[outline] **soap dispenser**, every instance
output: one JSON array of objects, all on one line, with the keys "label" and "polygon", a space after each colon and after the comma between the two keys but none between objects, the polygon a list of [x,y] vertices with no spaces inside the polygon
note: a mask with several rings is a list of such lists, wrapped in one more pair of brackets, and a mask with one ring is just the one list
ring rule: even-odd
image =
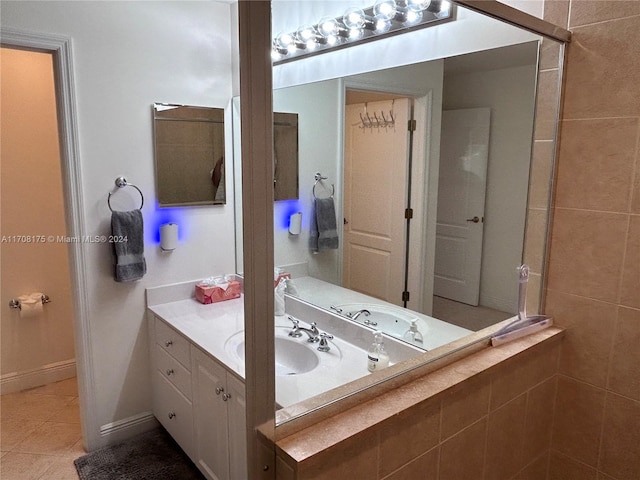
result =
[{"label": "soap dispenser", "polygon": [[387,367],[389,364],[389,357],[384,348],[383,337],[381,330],[374,332],[374,341],[368,352],[368,370],[371,372]]},{"label": "soap dispenser", "polygon": [[417,324],[417,318],[411,321],[409,330],[403,335],[403,340],[407,341],[411,343],[423,343],[423,336],[418,329]]}]

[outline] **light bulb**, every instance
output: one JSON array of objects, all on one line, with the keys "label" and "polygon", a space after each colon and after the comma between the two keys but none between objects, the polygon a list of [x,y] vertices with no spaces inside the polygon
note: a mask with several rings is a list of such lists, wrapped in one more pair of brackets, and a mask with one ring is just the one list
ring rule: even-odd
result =
[{"label": "light bulb", "polygon": [[374,32],[379,34],[384,33],[390,30],[391,26],[391,20],[383,17],[382,15],[377,15],[374,19]]},{"label": "light bulb", "polygon": [[297,30],[296,35],[297,40],[302,43],[306,44],[314,39],[316,35],[316,32],[313,26],[302,26]]},{"label": "light bulb", "polygon": [[318,24],[318,33],[324,37],[327,38],[332,36],[336,36],[338,33],[338,25],[335,19],[330,17],[327,17],[320,20]]},{"label": "light bulb", "polygon": [[274,42],[275,46],[279,49],[288,50],[291,45],[293,45],[295,50],[294,40],[293,36],[289,33],[284,32],[279,34],[276,38]]},{"label": "light bulb", "polygon": [[348,40],[353,41],[360,39],[362,37],[363,33],[362,29],[358,28],[353,28],[348,30]]},{"label": "light bulb", "polygon": [[420,12],[428,8],[431,3],[431,0],[406,0],[406,5],[408,9],[416,12]]},{"label": "light bulb", "polygon": [[390,20],[394,18],[396,13],[397,6],[395,0],[377,0],[373,8],[374,17],[378,18],[378,17]]},{"label": "light bulb", "polygon": [[404,26],[410,26],[414,25],[418,23],[422,20],[423,15],[421,11],[407,10],[405,16],[403,23]]},{"label": "light bulb", "polygon": [[348,29],[352,30],[361,28],[365,23],[366,18],[363,10],[356,7],[352,7],[345,11],[342,19],[344,24]]},{"label": "light bulb", "polygon": [[439,7],[439,11],[435,14],[438,18],[442,18],[447,16],[450,14],[451,4],[448,0],[444,0],[440,3]]}]

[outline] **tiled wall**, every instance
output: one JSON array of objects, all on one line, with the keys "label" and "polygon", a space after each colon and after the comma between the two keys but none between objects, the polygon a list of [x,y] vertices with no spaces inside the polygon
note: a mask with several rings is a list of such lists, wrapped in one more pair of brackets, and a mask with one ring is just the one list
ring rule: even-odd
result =
[{"label": "tiled wall", "polygon": [[555,422],[552,437],[549,479],[628,480],[640,478],[640,82],[640,1],[573,0],[560,2],[547,0],[546,19],[570,29],[574,35],[568,49],[565,96],[557,177],[557,190],[551,241],[546,312],[555,317],[555,323],[567,329],[560,360]]},{"label": "tiled wall", "polygon": [[[450,376],[465,375],[468,371],[477,369],[481,372],[437,395],[423,397],[421,387],[408,385],[396,392],[396,402],[406,395],[425,399],[346,439],[290,469],[281,458],[277,470],[277,480],[325,480],[348,479],[393,480],[483,480],[543,480],[547,472],[557,378],[557,371],[561,342],[552,341],[537,346],[491,368],[476,366],[486,363],[490,350],[467,358],[455,366],[446,367],[427,381],[437,384]],[[371,400],[348,416],[347,411],[318,431],[296,433],[307,450],[314,450],[319,437],[340,436],[340,429],[349,429],[350,421],[358,425],[367,411],[373,416],[386,412],[390,405],[389,400],[381,397]]]}]

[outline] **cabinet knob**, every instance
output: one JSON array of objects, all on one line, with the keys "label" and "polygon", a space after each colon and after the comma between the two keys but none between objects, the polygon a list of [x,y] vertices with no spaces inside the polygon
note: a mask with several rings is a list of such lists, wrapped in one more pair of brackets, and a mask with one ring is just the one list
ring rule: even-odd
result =
[{"label": "cabinet knob", "polygon": [[168,414],[168,418],[171,419],[175,418],[176,416],[177,415],[173,412],[169,412]]},{"label": "cabinet knob", "polygon": [[220,395],[223,391],[224,393],[224,388],[222,387],[216,387],[215,391],[216,393],[216,395]]},{"label": "cabinet knob", "polygon": [[166,371],[166,375],[169,376],[174,374],[174,370],[172,369],[167,369]]},{"label": "cabinet knob", "polygon": [[169,340],[165,342],[165,346],[168,347],[170,347],[172,344],[173,346],[173,344],[172,340]]},{"label": "cabinet knob", "polygon": [[225,402],[229,400],[231,398],[231,394],[225,393],[222,397]]}]

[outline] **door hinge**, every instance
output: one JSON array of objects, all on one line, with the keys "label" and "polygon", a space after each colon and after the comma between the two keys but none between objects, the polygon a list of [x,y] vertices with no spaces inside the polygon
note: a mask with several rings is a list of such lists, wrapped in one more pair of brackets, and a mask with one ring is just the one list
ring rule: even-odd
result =
[{"label": "door hinge", "polygon": [[417,127],[415,118],[408,121],[408,131],[412,132],[416,130]]},{"label": "door hinge", "polygon": [[410,292],[406,291],[403,291],[402,294],[402,301],[404,302],[408,302],[410,299]]},{"label": "door hinge", "polygon": [[406,208],[405,211],[405,219],[412,219],[413,217],[413,209],[411,208]]}]

